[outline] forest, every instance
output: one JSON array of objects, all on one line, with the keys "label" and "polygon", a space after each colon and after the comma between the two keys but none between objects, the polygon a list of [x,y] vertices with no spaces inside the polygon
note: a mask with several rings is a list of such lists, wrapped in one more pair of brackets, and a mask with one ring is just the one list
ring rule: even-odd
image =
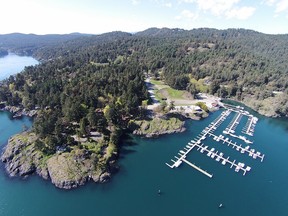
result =
[{"label": "forest", "polygon": [[46,36],[24,35],[26,43],[13,43],[13,37],[0,35],[0,49],[13,51],[17,53],[28,54],[40,60],[41,64],[31,67],[26,67],[24,71],[1,82],[0,87],[0,101],[4,101],[8,105],[16,106],[28,109],[40,109],[34,123],[34,130],[39,137],[37,144],[39,149],[49,155],[55,153],[59,146],[78,145],[69,135],[76,134],[80,137],[88,137],[93,130],[104,134],[106,145],[112,144],[118,147],[119,137],[123,131],[127,129],[130,120],[145,116],[145,105],[149,99],[145,83],[145,73],[149,73],[155,77],[161,78],[167,84],[175,89],[186,90],[194,95],[202,90],[191,81],[203,79],[208,87],[208,93],[217,95],[223,98],[233,98],[239,101],[245,100],[262,101],[268,98],[273,98],[276,92],[282,95],[275,104],[269,104],[276,107],[278,116],[286,116],[288,112],[288,35],[268,35],[249,30],[239,29],[218,30],[214,29],[195,29],[190,31],[179,29],[162,29],[153,28],[134,34],[122,32],[113,32],[100,35],[79,35]]}]

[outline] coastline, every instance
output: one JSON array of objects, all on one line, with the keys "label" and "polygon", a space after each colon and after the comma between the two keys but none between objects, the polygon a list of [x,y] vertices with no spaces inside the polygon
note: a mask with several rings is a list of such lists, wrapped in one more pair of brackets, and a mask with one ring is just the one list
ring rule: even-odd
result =
[{"label": "coastline", "polygon": [[263,106],[263,101],[247,99],[244,98],[242,101],[238,100],[235,98],[227,98],[225,100],[242,105],[243,105],[257,113],[266,117],[273,118],[275,118],[288,117],[288,113],[285,117],[276,112],[278,111],[276,111],[278,107],[276,106],[273,107],[272,104],[274,105],[277,104],[277,98],[274,98],[275,101],[273,103],[271,102],[264,105]]},{"label": "coastline", "polygon": [[[37,174],[44,179],[48,180],[58,188],[67,189],[71,189],[83,185],[89,181],[93,181],[97,183],[102,183],[107,182],[118,169],[117,161],[118,159],[118,153],[114,152],[111,157],[106,156],[108,146],[103,151],[103,155],[99,158],[92,152],[84,148],[75,147],[71,150],[67,151],[58,151],[51,155],[47,156],[37,149],[36,142],[37,136],[31,132],[24,132],[14,136],[8,140],[7,146],[5,147],[1,156],[1,160],[5,165],[5,169],[10,177],[26,177],[33,174]],[[167,113],[147,115],[145,119],[139,120],[132,120],[129,124],[129,132],[135,135],[146,138],[155,138],[167,134],[180,133],[186,130],[185,126],[185,122],[189,119],[199,120],[208,117],[208,113],[203,112],[195,117],[195,115],[188,115],[183,111],[172,111]],[[37,110],[29,111],[15,107],[9,106],[4,106],[1,110],[12,113],[14,118],[20,117],[24,115],[31,117],[37,115]],[[100,165],[99,160],[106,159],[108,160]],[[210,109],[210,112],[215,111]],[[232,100],[238,103],[238,101]]]},{"label": "coastline", "polygon": [[36,109],[30,110],[24,109],[14,106],[6,106],[6,105],[2,103],[2,105],[0,102],[0,111],[6,111],[10,113],[11,113],[13,118],[21,118],[23,116],[31,117],[32,118],[36,116],[38,112],[38,110]]},{"label": "coastline", "polygon": [[116,172],[117,168],[116,163],[116,156],[109,158],[109,160],[105,166],[99,166],[94,162],[97,160],[96,155],[91,155],[84,149],[76,148],[69,152],[61,152],[59,151],[53,155],[47,156],[37,149],[36,143],[37,137],[34,133],[28,132],[23,132],[12,137],[8,140],[8,144],[5,146],[0,160],[5,164],[5,169],[10,177],[16,177],[16,176],[25,178],[33,174],[37,174],[44,179],[48,180],[58,188],[67,189],[71,189],[83,185],[90,180],[101,183],[107,182],[111,177],[112,173]]},{"label": "coastline", "polygon": [[[7,144],[4,148],[1,157],[1,161],[4,163],[6,171],[10,177],[21,177],[25,178],[31,175],[36,174],[42,178],[49,181],[57,187],[63,189],[71,189],[83,185],[89,181],[93,181],[97,183],[103,183],[109,181],[112,176],[119,168],[117,164],[118,157],[118,153],[114,152],[109,157],[108,152],[109,144],[103,151],[103,156],[99,157],[89,150],[75,146],[68,151],[59,149],[56,153],[47,156],[37,148],[37,136],[32,132],[26,131],[15,135],[9,139]],[[154,121],[155,126],[153,130],[141,132],[141,130],[131,130],[131,126],[129,129],[132,134],[148,138],[155,138],[166,134],[179,133],[186,130],[185,123],[187,116],[179,114],[171,113],[167,117],[166,115],[154,117],[150,121]],[[16,107],[5,106],[2,110],[12,113],[17,113],[17,117],[24,115],[30,116],[28,112]],[[144,128],[148,128],[146,120],[143,122],[139,121],[138,124],[142,125]],[[33,116],[37,114],[32,112]]]}]

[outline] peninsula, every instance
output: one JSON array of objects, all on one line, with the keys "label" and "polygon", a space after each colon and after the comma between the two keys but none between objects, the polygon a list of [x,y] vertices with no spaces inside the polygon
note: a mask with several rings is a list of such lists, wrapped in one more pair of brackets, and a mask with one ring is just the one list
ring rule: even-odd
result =
[{"label": "peninsula", "polygon": [[[178,29],[161,29],[153,28],[134,34],[119,32],[113,32],[100,35],[53,35],[33,36],[25,35],[0,35],[0,49],[12,51],[16,53],[32,55],[42,62],[39,65],[28,67],[22,72],[5,80],[0,82],[0,103],[10,111],[18,110],[16,117],[26,114],[35,116],[32,130],[12,137],[5,148],[1,157],[10,176],[26,176],[36,173],[61,188],[70,189],[84,184],[90,180],[97,182],[106,182],[118,168],[117,163],[121,135],[128,132],[147,137],[151,137],[185,130],[184,123],[185,118],[199,119],[205,117],[210,110],[217,109],[219,98],[230,98],[244,103],[262,114],[275,117],[288,115],[287,76],[287,39],[286,35],[267,35],[248,30],[240,29],[217,30],[213,29],[197,29],[189,31]],[[6,40],[5,46],[1,43],[1,39]]]}]

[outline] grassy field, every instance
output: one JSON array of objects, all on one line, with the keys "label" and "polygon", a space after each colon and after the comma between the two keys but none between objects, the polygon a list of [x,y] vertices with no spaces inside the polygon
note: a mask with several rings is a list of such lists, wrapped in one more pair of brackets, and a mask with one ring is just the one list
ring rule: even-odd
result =
[{"label": "grassy field", "polygon": [[162,98],[177,99],[183,99],[183,94],[186,92],[184,91],[174,89],[169,86],[165,84],[164,83],[163,81],[159,81],[151,79],[150,83],[151,82],[154,86],[155,84],[155,95],[156,99],[161,100]]},{"label": "grassy field", "polygon": [[170,98],[173,99],[183,99],[183,97],[182,97],[185,92],[186,91],[177,90],[170,87],[169,88],[165,88],[165,89],[168,93]]}]

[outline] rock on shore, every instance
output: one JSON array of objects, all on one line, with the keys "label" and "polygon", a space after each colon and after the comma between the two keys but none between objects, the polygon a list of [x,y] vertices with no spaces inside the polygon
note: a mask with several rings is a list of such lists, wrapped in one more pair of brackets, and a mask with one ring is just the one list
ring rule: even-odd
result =
[{"label": "rock on shore", "polygon": [[185,131],[186,128],[184,126],[185,122],[177,118],[173,117],[167,117],[163,116],[165,117],[158,117],[150,120],[146,120],[134,121],[131,124],[133,128],[133,134],[148,137],[146,138],[157,137],[160,135],[168,134],[177,133]]},{"label": "rock on shore", "polygon": [[34,142],[37,137],[33,134],[24,133],[24,134],[17,135],[10,139],[1,157],[1,161],[5,163],[5,167],[10,176],[20,176],[25,177],[34,173],[36,173],[44,179],[49,179],[57,187],[66,189],[70,189],[85,184],[88,180],[92,180],[95,182],[105,182],[109,180],[111,176],[109,166],[99,166],[98,159],[95,154],[90,154],[84,149],[77,149],[70,152],[57,153],[53,155],[46,156],[35,148]]},{"label": "rock on shore", "polygon": [[30,110],[22,109],[18,107],[12,106],[6,106],[6,105],[0,110],[7,111],[13,114],[13,118],[18,118],[23,116],[34,117],[36,115],[37,115],[38,110],[37,112],[37,110]]}]

